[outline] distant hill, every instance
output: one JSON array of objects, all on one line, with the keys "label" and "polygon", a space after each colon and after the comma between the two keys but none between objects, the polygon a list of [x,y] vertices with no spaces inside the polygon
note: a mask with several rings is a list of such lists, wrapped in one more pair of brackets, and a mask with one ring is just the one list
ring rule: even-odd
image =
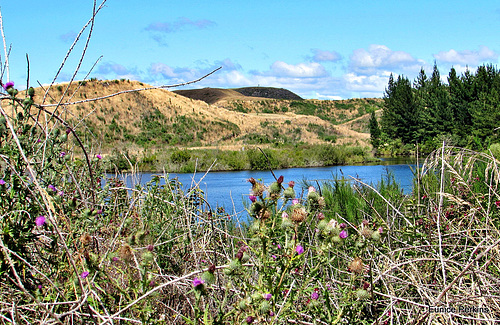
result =
[{"label": "distant hill", "polygon": [[204,101],[209,104],[214,104],[222,100],[250,100],[273,99],[296,100],[302,100],[301,97],[290,91],[282,88],[264,87],[246,87],[242,88],[229,89],[213,88],[192,89],[186,90],[176,90],[175,93],[192,99]]},{"label": "distant hill", "polygon": [[286,89],[281,88],[265,87],[245,87],[243,88],[239,88],[233,89],[236,91],[246,96],[255,97],[267,98],[274,99],[301,100],[303,99],[294,93]]}]

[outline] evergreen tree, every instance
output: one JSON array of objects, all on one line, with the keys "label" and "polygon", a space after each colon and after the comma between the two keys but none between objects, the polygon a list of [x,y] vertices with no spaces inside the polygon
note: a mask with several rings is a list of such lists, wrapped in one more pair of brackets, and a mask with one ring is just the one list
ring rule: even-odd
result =
[{"label": "evergreen tree", "polygon": [[380,142],[381,132],[377,119],[376,120],[375,110],[373,110],[370,116],[369,125],[371,141],[372,146],[376,149],[380,146]]},{"label": "evergreen tree", "polygon": [[449,95],[446,87],[441,80],[440,74],[435,62],[432,75],[429,81],[429,84],[427,88],[427,93],[426,112],[427,110],[425,127],[426,131],[426,137],[433,138],[438,135],[451,134],[453,129],[453,116],[452,111],[449,106]]},{"label": "evergreen tree", "polygon": [[420,117],[419,108],[413,92],[410,81],[405,77],[399,76],[395,83],[391,74],[389,81],[389,85],[384,96],[384,102],[383,113],[381,123],[383,132],[391,138],[395,139],[400,138],[405,143],[413,143],[419,140]]}]

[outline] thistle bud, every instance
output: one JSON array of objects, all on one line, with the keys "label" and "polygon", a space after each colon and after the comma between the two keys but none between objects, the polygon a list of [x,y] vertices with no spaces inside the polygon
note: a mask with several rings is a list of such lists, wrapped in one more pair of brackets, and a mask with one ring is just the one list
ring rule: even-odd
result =
[{"label": "thistle bud", "polygon": [[28,95],[32,98],[34,97],[35,93],[35,89],[32,87],[31,86],[28,90]]},{"label": "thistle bud", "polygon": [[360,300],[365,300],[370,298],[370,295],[368,291],[364,289],[358,289],[356,292],[356,297]]},{"label": "thistle bud", "polygon": [[259,307],[259,313],[263,315],[268,314],[271,309],[271,305],[270,304],[267,300],[263,300],[265,301],[262,301]]},{"label": "thistle bud", "polygon": [[153,261],[154,257],[154,255],[149,251],[147,251],[142,254],[142,258],[145,263],[149,263]]},{"label": "thistle bud", "polygon": [[203,273],[201,278],[206,282],[206,283],[211,284],[215,282],[215,275],[212,273],[208,271]]}]

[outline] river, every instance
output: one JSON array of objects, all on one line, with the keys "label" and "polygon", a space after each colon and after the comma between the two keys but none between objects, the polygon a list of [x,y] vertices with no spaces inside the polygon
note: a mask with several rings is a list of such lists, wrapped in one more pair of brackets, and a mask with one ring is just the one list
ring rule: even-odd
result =
[{"label": "river", "polygon": [[[183,184],[184,190],[199,184],[200,189],[204,191],[206,199],[213,209],[223,206],[228,214],[236,214],[242,218],[246,219],[246,213],[243,202],[247,202],[251,186],[247,180],[251,177],[262,180],[267,185],[275,180],[270,171],[230,171],[228,172],[211,172],[207,173],[201,172],[194,174],[173,173],[168,175],[170,179],[176,178]],[[296,194],[301,192],[300,186],[304,180],[321,183],[342,176],[348,179],[352,176],[366,183],[375,185],[389,173],[393,175],[405,193],[411,193],[412,189],[413,170],[415,169],[415,160],[402,159],[384,159],[378,163],[367,165],[339,166],[283,169],[284,170],[274,170],[276,177],[283,175],[285,184],[293,180],[296,184]],[[150,181],[153,175],[158,175],[158,173],[141,173],[134,176],[125,174],[127,187],[133,187],[139,183],[144,184]]]}]

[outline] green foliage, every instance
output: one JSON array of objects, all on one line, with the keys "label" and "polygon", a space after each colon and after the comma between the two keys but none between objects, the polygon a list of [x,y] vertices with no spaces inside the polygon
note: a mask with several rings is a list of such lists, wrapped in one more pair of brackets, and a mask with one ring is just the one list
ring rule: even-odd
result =
[{"label": "green foliage", "polygon": [[467,71],[459,77],[453,67],[450,71],[447,84],[442,83],[438,68],[435,64],[432,75],[429,79],[422,68],[412,88],[407,78],[399,76],[395,82],[391,75],[384,99],[384,109],[381,123],[383,133],[382,138],[395,140],[400,139],[404,145],[424,144],[422,148],[428,152],[440,146],[443,139],[452,139],[447,143],[483,150],[491,143],[497,140],[498,136],[494,130],[498,127],[497,123],[500,118],[500,112],[497,108],[500,102],[500,74],[497,68],[490,65],[484,65],[479,67],[474,75]]},{"label": "green foliage", "polygon": [[376,149],[380,146],[381,131],[379,127],[377,119],[375,115],[375,111],[372,111],[370,115],[369,125],[370,133],[370,137],[372,146]]}]

